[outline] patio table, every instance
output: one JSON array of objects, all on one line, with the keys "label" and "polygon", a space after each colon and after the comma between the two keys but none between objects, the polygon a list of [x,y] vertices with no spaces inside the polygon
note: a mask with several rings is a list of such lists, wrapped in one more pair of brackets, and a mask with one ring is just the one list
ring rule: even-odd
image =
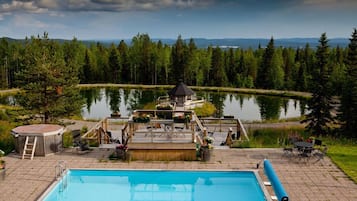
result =
[{"label": "patio table", "polygon": [[304,141],[297,141],[299,142],[295,142],[294,145],[296,148],[301,149],[311,148],[313,147],[313,143]]},{"label": "patio table", "polygon": [[294,145],[300,153],[297,155],[300,157],[308,158],[312,155],[313,149],[313,143],[308,142],[304,141],[297,141],[299,142],[295,142]]}]

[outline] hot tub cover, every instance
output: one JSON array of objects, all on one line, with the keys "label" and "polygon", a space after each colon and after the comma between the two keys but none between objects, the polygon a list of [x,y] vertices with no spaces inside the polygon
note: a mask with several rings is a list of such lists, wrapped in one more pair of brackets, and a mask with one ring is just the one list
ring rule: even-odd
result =
[{"label": "hot tub cover", "polygon": [[17,128],[12,129],[12,134],[17,135],[43,135],[41,136],[51,135],[62,134],[64,131],[64,127],[59,125],[51,124],[34,124],[32,125],[28,125],[16,127]]}]

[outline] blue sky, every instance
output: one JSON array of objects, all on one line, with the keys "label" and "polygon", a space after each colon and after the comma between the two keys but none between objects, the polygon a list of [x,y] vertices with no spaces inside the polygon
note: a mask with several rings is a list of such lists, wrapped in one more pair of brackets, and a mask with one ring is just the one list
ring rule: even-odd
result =
[{"label": "blue sky", "polygon": [[319,37],[326,31],[328,38],[343,37],[348,38],[357,26],[357,0],[220,0],[92,0],[0,0],[0,37],[9,37],[21,39],[35,35],[42,35],[46,30],[51,38],[71,39],[75,37],[81,40],[92,39],[129,39],[139,33],[147,33],[152,38],[168,38],[175,39],[180,35],[184,38],[265,38]]}]

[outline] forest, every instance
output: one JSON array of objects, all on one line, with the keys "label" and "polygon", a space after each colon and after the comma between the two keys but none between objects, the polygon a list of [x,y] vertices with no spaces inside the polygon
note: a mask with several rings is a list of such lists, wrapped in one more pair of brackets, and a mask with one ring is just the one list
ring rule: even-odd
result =
[{"label": "forest", "polygon": [[[118,45],[112,44],[110,46],[99,43],[85,44],[75,38],[71,41],[60,42],[54,41],[55,45],[53,51],[59,52],[58,56],[65,61],[67,65],[78,69],[78,77],[81,83],[97,83],[148,84],[152,85],[175,84],[181,78],[187,85],[196,86],[214,86],[248,88],[279,89],[301,91],[311,91],[311,80],[316,60],[316,47],[311,47],[307,42],[304,48],[275,47],[273,37],[268,44],[262,44],[256,49],[251,48],[245,49],[234,48],[224,49],[219,47],[197,48],[193,38],[187,43],[179,36],[174,44],[170,46],[162,43],[161,41],[153,42],[147,34],[138,34],[132,38],[131,44],[126,44],[123,39]],[[38,37],[25,38],[22,42],[14,41],[9,41],[4,38],[0,40],[0,51],[1,89],[17,87],[16,78],[16,73],[26,67],[26,54],[35,54],[26,50],[33,40],[42,38]],[[338,95],[341,91],[344,73],[346,69],[345,61],[348,49],[337,47],[329,49],[330,82],[333,87],[333,94]]]}]

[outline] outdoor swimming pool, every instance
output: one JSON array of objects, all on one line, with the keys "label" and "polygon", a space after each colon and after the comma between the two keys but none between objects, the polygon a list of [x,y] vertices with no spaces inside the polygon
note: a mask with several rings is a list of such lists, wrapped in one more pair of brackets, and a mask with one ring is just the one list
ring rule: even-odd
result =
[{"label": "outdoor swimming pool", "polygon": [[231,200],[238,201],[259,201],[266,200],[267,194],[256,172],[252,171],[188,171],[136,170],[69,170],[60,181],[54,184],[44,194],[40,199],[46,201],[61,200],[65,201],[69,200],[104,201],[114,200],[127,201],[133,201],[137,200],[144,201],[169,201],[173,200],[178,201],[227,201]]}]

